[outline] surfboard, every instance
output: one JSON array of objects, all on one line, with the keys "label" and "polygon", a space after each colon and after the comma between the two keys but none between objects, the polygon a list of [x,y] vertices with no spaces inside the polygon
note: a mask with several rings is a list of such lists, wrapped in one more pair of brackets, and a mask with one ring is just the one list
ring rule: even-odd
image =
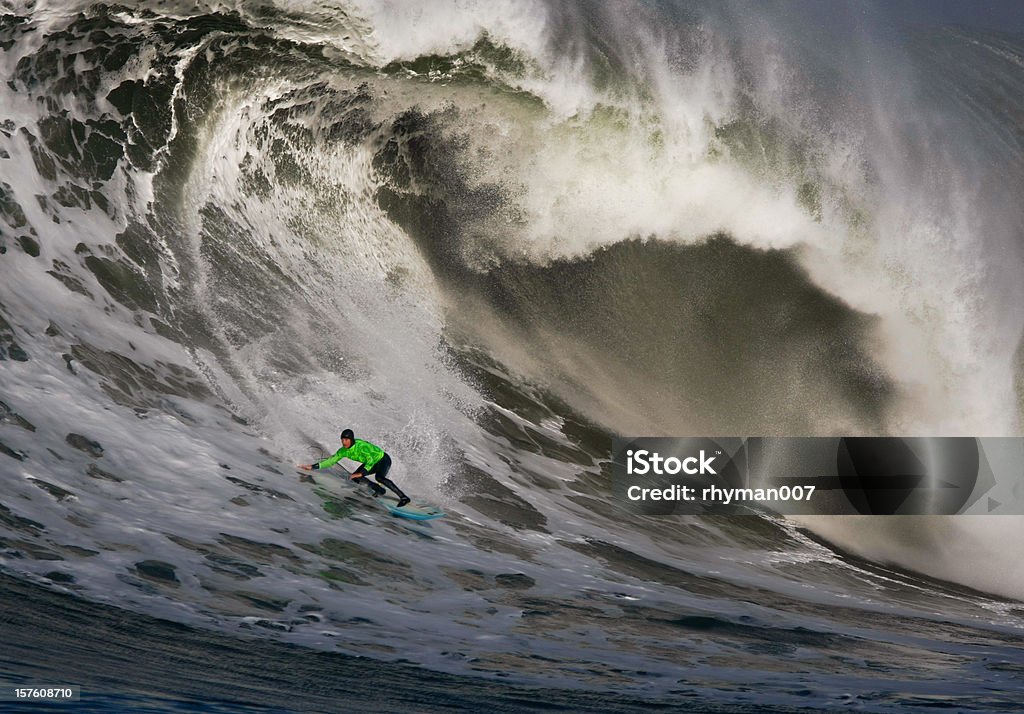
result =
[{"label": "surfboard", "polygon": [[339,478],[328,476],[315,480],[311,474],[301,474],[301,480],[313,484],[315,492],[322,497],[334,500],[341,498],[351,501],[351,496],[357,493],[362,497],[372,500],[393,515],[413,520],[425,521],[443,517],[445,513],[431,504],[416,501],[412,501],[401,508],[397,507],[398,499],[390,493],[375,498],[363,487],[353,488],[344,484]]},{"label": "surfboard", "polygon": [[413,520],[430,520],[444,516],[445,513],[432,505],[413,501],[401,507],[397,507],[398,499],[390,493],[373,499],[394,515]]}]

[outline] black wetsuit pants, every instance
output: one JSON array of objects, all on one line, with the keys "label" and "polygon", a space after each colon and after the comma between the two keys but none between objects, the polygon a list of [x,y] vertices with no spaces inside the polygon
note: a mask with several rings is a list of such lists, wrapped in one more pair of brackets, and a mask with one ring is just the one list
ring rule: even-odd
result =
[{"label": "black wetsuit pants", "polygon": [[406,498],[405,494],[387,477],[387,475],[393,462],[386,452],[379,461],[368,472],[364,471],[365,467],[361,465],[353,474],[354,479],[359,483],[362,483],[366,475],[373,475],[379,487],[367,481],[366,482],[377,495],[381,495],[384,491],[380,486],[386,487],[392,491],[400,498]]}]

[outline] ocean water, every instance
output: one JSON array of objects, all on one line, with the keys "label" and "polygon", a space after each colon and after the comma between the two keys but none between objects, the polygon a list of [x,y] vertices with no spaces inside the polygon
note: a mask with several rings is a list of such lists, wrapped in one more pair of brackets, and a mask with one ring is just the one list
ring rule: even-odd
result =
[{"label": "ocean water", "polygon": [[[1024,665],[1024,577],[1016,547],[1024,526],[1019,517],[630,516],[611,501],[611,438],[620,435],[1019,435],[1024,321],[1024,26],[1011,3],[971,11],[942,4],[437,2],[0,2],[0,552],[4,683],[81,684],[80,711],[712,710],[1005,711],[1016,707]],[[331,454],[344,427],[388,450],[402,490],[445,509],[447,517],[421,524],[388,517],[335,470],[302,483],[294,466]]]}]

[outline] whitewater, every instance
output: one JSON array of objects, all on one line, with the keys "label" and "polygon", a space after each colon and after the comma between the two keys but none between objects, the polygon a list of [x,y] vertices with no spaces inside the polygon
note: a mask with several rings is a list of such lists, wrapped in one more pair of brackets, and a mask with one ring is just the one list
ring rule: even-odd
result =
[{"label": "whitewater", "polygon": [[[240,676],[232,701],[282,710],[442,710],[457,687],[477,706],[524,689],[536,699],[502,699],[509,712],[556,700],[568,711],[680,705],[916,711],[940,701],[959,710],[1000,711],[1017,705],[1011,684],[1024,670],[1024,577],[1014,545],[1024,533],[1021,517],[637,516],[618,508],[610,495],[613,436],[756,435],[1019,436],[1021,425],[1024,312],[1024,33],[989,27],[867,4],[441,2],[430,4],[358,1],[65,3],[0,0],[0,595],[7,615],[3,681],[61,673],[46,657],[48,636],[92,642],[78,681],[105,695],[158,691],[174,700],[230,698],[216,683],[188,692],[171,678],[149,688],[116,678],[127,644],[78,628],[82,621],[135,623],[141,649],[157,651],[180,636],[196,662],[234,662],[241,673],[257,651],[274,677],[318,677],[294,646],[325,668],[358,656],[368,672],[423,688],[425,698],[396,708],[335,698],[365,686],[355,666],[336,675],[336,694],[285,697]],[[295,466],[332,454],[344,427],[393,456],[392,477],[410,496],[442,507],[447,517],[422,524],[387,517],[334,470],[328,494],[301,481]],[[202,677],[178,662],[179,679]]]}]

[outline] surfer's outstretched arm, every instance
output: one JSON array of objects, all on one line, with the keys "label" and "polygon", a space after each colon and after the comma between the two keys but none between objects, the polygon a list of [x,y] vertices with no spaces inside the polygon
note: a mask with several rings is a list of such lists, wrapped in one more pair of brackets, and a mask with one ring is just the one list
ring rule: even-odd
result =
[{"label": "surfer's outstretched arm", "polygon": [[309,464],[297,464],[298,468],[306,471],[324,469],[331,467],[343,458],[343,449],[337,452],[332,456],[317,462]]}]

